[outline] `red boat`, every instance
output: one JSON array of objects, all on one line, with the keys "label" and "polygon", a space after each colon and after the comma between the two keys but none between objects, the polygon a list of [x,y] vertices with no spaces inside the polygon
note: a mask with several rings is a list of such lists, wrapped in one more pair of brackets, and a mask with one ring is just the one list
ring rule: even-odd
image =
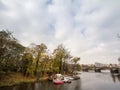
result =
[{"label": "red boat", "polygon": [[56,80],[53,80],[53,83],[58,85],[63,84],[64,84],[64,82],[58,79],[54,79]]}]

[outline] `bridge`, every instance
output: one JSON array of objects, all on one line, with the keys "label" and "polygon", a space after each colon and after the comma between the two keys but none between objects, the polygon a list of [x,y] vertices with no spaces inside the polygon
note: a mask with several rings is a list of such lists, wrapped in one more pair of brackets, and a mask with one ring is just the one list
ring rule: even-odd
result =
[{"label": "bridge", "polygon": [[83,65],[82,67],[82,71],[87,72],[92,71],[97,72],[101,72],[103,70],[110,70],[111,74],[116,74],[120,75],[120,65],[116,65],[118,64],[114,65],[110,64],[112,65],[105,65],[100,63],[96,63],[93,65]]}]

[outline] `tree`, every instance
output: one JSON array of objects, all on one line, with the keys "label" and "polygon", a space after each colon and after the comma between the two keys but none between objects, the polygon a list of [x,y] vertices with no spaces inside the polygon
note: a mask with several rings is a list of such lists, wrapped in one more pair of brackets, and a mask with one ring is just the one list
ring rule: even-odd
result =
[{"label": "tree", "polygon": [[64,65],[65,65],[65,61],[70,57],[70,53],[66,50],[62,44],[60,45],[55,49],[53,53],[54,55],[54,65],[56,65],[56,69],[57,68],[59,73],[63,73]]},{"label": "tree", "polygon": [[22,59],[21,64],[22,62],[21,66],[21,70],[24,75],[24,76],[28,76],[33,73],[30,72],[32,71],[28,69],[31,67],[33,61],[33,57],[31,53],[24,53],[22,57]]},{"label": "tree", "polygon": [[34,71],[36,76],[40,76],[38,75],[39,71],[38,69],[39,63],[42,59],[42,57],[41,57],[44,52],[45,54],[47,47],[45,44],[41,43],[40,45],[36,45],[35,49],[34,49],[36,53],[35,57],[36,59],[35,67],[35,71]]},{"label": "tree", "polygon": [[72,73],[75,69],[76,71],[77,64],[79,60],[80,62],[80,57],[74,57],[72,60],[73,65],[74,64],[73,70]]},{"label": "tree", "polygon": [[77,64],[78,61],[80,61],[80,57],[74,57],[72,60],[73,63],[76,64]]},{"label": "tree", "polygon": [[20,44],[18,42],[13,36],[11,32],[9,31],[2,30],[1,32],[0,30],[0,69],[5,72],[10,71],[18,71],[19,67],[19,63],[22,56],[21,56],[24,50],[24,47]]}]

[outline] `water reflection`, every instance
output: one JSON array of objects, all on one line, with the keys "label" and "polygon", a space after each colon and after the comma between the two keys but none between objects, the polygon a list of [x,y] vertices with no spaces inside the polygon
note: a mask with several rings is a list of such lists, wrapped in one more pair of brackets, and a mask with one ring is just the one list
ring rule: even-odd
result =
[{"label": "water reflection", "polygon": [[76,80],[71,83],[70,84],[66,83],[62,85],[56,85],[51,82],[39,82],[35,83],[35,85],[33,86],[35,86],[34,90],[81,90],[81,80],[79,79],[80,80]]},{"label": "water reflection", "polygon": [[112,79],[114,83],[117,81],[119,81],[120,83],[120,76],[118,75],[113,75],[111,74]]},{"label": "water reflection", "polygon": [[76,81],[76,85],[74,90],[82,90],[81,87],[81,79]]},{"label": "water reflection", "polygon": [[4,87],[0,88],[0,90],[119,90],[120,88],[120,76],[115,76],[114,74],[114,76],[109,73],[83,73],[79,76],[82,77],[78,80],[71,81],[73,82],[69,84],[67,83],[66,83],[62,85],[56,85],[51,82],[47,81],[38,82],[30,83],[26,83],[22,84],[9,87]]},{"label": "water reflection", "polygon": [[[34,83],[24,83],[24,84],[13,86],[13,89],[8,89],[11,90],[34,90]],[[6,89],[5,88],[5,90],[6,90]]]},{"label": "water reflection", "polygon": [[79,79],[80,80],[76,80],[71,83],[70,84],[66,83],[62,85],[56,85],[51,82],[46,81],[40,82],[30,83],[18,85],[10,87],[4,87],[0,88],[0,90],[81,90],[81,80]]}]

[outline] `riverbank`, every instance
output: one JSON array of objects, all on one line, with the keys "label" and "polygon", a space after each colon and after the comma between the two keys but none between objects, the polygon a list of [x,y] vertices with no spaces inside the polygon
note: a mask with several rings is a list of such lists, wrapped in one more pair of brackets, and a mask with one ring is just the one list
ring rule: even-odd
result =
[{"label": "riverbank", "polygon": [[[36,78],[34,77],[26,77],[24,76],[20,73],[11,73],[9,74],[8,74],[2,77],[0,81],[0,87],[6,86],[10,86],[23,83],[35,82],[36,80]],[[41,77],[40,80],[44,80],[48,79],[48,78],[46,75],[45,77]]]},{"label": "riverbank", "polygon": [[93,72],[81,72],[81,74],[79,74],[80,78],[81,79],[75,80],[73,80],[72,83],[65,83],[62,85],[56,85],[52,83],[49,81],[38,82],[32,83],[25,83],[18,85],[16,85],[8,87],[1,87],[0,90],[119,90],[120,88],[120,77],[116,76],[117,75],[112,76],[110,72],[97,73]]}]

